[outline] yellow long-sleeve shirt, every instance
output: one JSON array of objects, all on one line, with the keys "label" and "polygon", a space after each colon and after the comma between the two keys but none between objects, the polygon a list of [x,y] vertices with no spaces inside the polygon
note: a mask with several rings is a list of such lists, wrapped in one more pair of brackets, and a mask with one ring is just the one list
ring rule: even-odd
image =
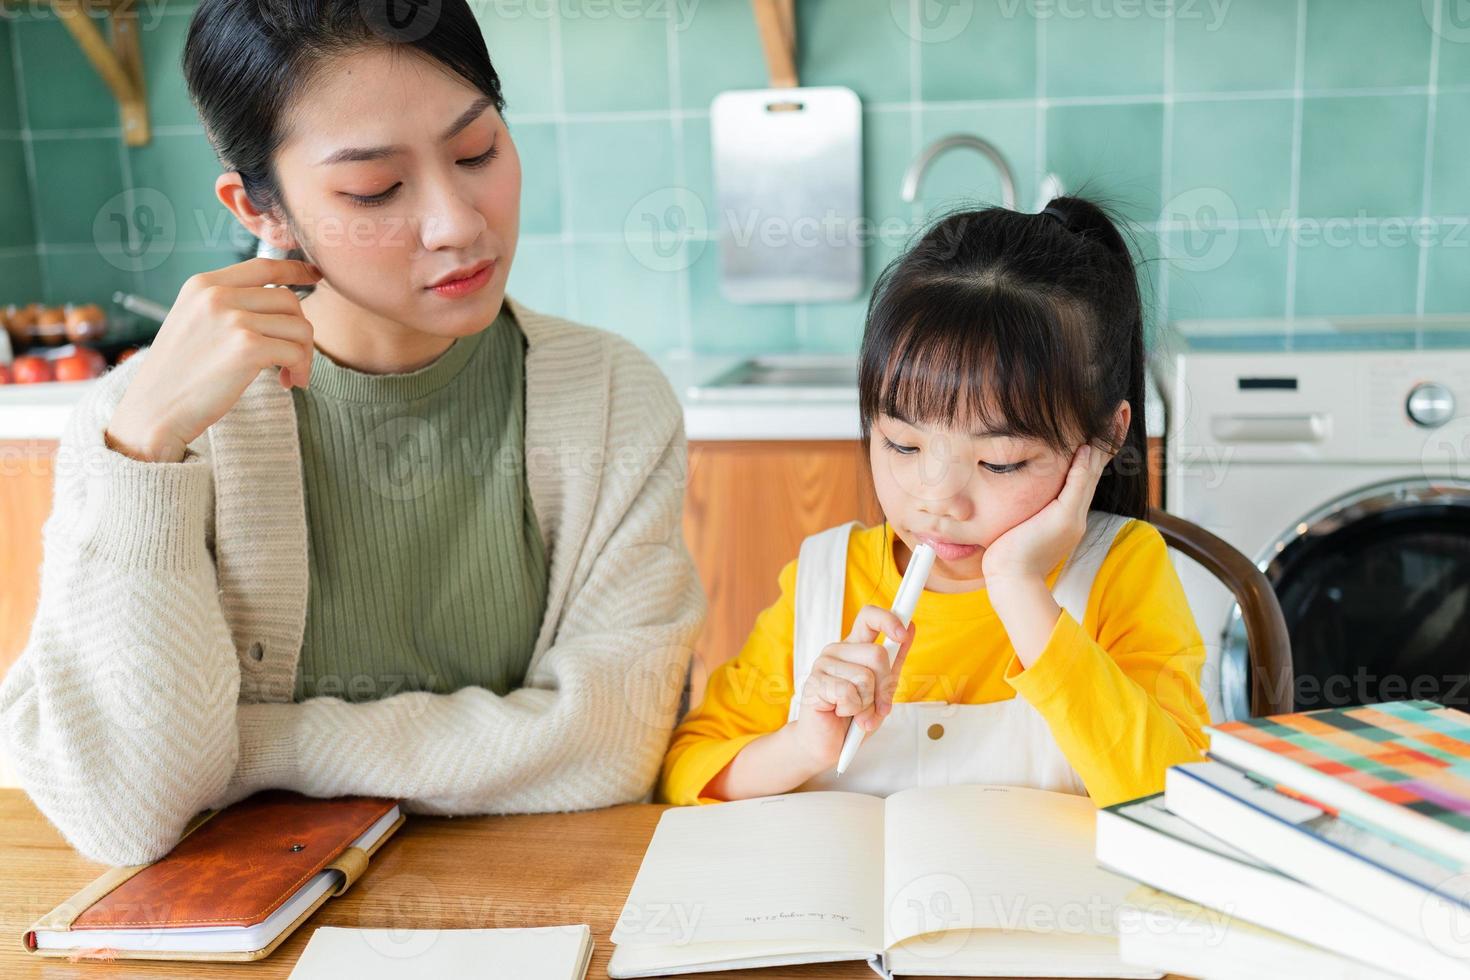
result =
[{"label": "yellow long-sleeve shirt", "polygon": [[[1207,740],[1201,728],[1210,718],[1198,681],[1205,656],[1202,640],[1161,536],[1152,525],[1134,519],[1121,529],[1099,569],[1081,625],[1064,609],[1044,649],[1028,669],[1021,666],[985,589],[964,593],[923,592],[913,617],[918,630],[895,691],[895,702],[924,701],[982,704],[1023,696],[1037,709],[1098,807],[1162,790],[1166,767],[1200,759]],[[661,770],[660,799],[677,805],[720,802],[702,794],[708,783],[752,740],[784,726],[793,692],[793,643],[796,561],[779,573],[780,598],[760,614],[740,653],[711,673],[703,701],[676,728]],[[848,543],[843,623],[851,623],[863,605],[891,606],[901,578],[894,557],[890,525],[855,530]],[[1061,568],[1059,563],[1046,580],[1052,587]]]}]

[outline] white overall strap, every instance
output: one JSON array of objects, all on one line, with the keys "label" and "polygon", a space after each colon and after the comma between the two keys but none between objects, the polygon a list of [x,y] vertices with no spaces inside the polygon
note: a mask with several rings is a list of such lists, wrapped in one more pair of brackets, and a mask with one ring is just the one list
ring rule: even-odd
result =
[{"label": "white overall strap", "polygon": [[1086,531],[1061,572],[1052,590],[1055,599],[1078,623],[1082,623],[1093,582],[1118,533],[1132,518],[1102,511],[1092,511],[1088,514]]},{"label": "white overall strap", "polygon": [[799,715],[802,689],[816,659],[827,645],[843,638],[842,616],[844,603],[848,543],[852,530],[860,525],[855,520],[806,537],[801,546],[798,557],[794,607],[793,650],[793,694],[789,705],[788,720],[795,720]]}]

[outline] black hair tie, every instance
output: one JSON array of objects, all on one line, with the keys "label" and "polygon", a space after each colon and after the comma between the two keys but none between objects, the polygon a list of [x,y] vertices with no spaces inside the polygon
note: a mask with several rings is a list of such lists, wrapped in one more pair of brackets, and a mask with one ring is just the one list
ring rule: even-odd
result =
[{"label": "black hair tie", "polygon": [[1038,213],[1044,216],[1049,216],[1057,220],[1060,225],[1065,229],[1069,230],[1066,217],[1057,209],[1051,206],[1048,206]]}]

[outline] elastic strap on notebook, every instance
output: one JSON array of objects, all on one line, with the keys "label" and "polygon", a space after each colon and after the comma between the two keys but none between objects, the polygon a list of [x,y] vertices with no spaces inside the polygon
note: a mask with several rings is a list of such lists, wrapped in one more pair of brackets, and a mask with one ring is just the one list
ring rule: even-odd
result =
[{"label": "elastic strap on notebook", "polygon": [[340,872],[343,876],[342,880],[332,893],[335,896],[341,895],[356,881],[367,867],[369,862],[367,853],[360,847],[353,846],[347,848],[340,856],[326,866],[326,870],[334,870]]}]

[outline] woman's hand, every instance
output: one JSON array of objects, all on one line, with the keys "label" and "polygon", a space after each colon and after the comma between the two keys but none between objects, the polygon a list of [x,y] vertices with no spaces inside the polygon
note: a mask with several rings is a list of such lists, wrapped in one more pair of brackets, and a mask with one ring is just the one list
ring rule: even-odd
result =
[{"label": "woman's hand", "polygon": [[1111,456],[1084,442],[1075,453],[1064,483],[1057,496],[1032,517],[1001,534],[983,553],[982,572],[988,590],[994,583],[1043,578],[1075,549],[1086,530],[1088,513],[1100,477]]},{"label": "woman's hand", "polygon": [[[817,658],[800,694],[802,702],[795,728],[796,746],[816,772],[836,765],[851,719],[869,733],[879,727],[891,710],[898,677],[916,632],[912,624],[906,629],[892,611],[868,604],[861,609],[845,642],[829,644]],[[886,648],[875,641],[880,634],[901,644],[891,667]]]},{"label": "woman's hand", "polygon": [[233,407],[245,389],[265,367],[280,366],[283,387],[307,386],[313,350],[313,329],[302,313],[299,299],[290,288],[266,288],[268,284],[313,284],[321,275],[315,266],[301,261],[258,257],[191,277],[184,283],[148,354],[117,406],[104,436],[108,447],[143,461],[181,462],[187,446]]}]

